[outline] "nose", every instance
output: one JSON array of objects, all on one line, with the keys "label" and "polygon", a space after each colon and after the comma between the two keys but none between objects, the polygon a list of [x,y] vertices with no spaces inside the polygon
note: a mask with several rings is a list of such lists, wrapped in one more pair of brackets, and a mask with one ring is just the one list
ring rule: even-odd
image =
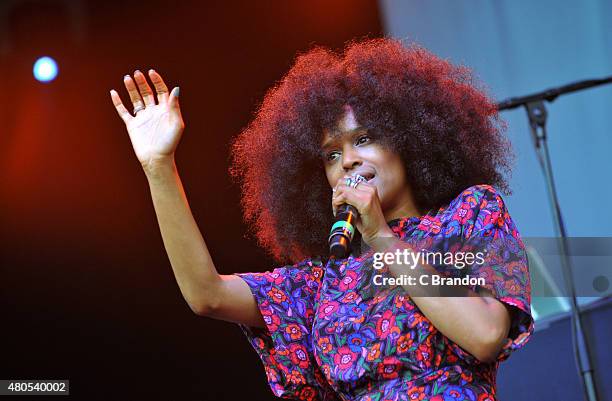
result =
[{"label": "nose", "polygon": [[358,151],[352,146],[346,146],[342,153],[342,166],[345,172],[349,172],[353,169],[361,165],[362,161]]}]

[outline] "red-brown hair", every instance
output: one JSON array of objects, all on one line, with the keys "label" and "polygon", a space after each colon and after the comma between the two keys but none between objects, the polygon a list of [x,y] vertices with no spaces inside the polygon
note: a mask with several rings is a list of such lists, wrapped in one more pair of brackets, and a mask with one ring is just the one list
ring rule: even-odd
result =
[{"label": "red-brown hair", "polygon": [[408,179],[420,210],[434,210],[445,205],[468,186],[485,183],[496,186],[502,193],[510,193],[505,176],[510,172],[511,153],[509,143],[503,135],[495,104],[476,86],[468,68],[455,66],[415,45],[407,47],[393,39],[374,39],[349,43],[340,55],[320,47],[298,56],[292,68],[266,95],[253,120],[235,140],[232,146],[232,166],[229,173],[241,184],[243,212],[260,244],[278,260],[295,262],[307,256],[327,256],[327,235],[333,220],[331,205],[331,189],[326,179],[320,148],[323,129],[334,129],[347,104],[352,107],[358,122],[372,135],[398,152],[404,161]]}]

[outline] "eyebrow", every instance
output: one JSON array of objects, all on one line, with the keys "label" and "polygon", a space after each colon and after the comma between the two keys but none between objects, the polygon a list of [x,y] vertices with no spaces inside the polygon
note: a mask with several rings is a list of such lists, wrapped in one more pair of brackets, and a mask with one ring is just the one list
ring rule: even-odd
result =
[{"label": "eyebrow", "polygon": [[339,137],[346,135],[353,135],[358,132],[364,131],[364,127],[359,126],[353,129],[339,132],[340,131],[336,131],[330,135],[331,137],[321,145],[322,150],[323,149],[327,148],[331,145],[336,142]]}]

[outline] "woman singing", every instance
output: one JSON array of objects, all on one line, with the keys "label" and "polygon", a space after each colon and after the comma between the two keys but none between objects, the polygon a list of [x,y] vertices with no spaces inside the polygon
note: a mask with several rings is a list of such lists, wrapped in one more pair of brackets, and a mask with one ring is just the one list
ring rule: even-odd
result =
[{"label": "woman singing", "polygon": [[[231,174],[241,183],[244,214],[260,244],[276,258],[281,266],[264,273],[220,275],[192,216],[173,157],[184,128],[176,88],[169,92],[159,73],[149,70],[150,87],[144,74],[138,71],[123,78],[134,109],[130,114],[114,89],[110,98],[127,127],[133,148],[146,174],[166,251],[184,298],[196,314],[239,323],[262,360],[272,392],[280,397],[310,400],[495,400],[497,367],[511,352],[524,346],[533,331],[528,267],[524,245],[497,189],[508,192],[505,174],[509,171],[510,147],[502,135],[495,105],[474,86],[469,71],[456,67],[415,46],[407,48],[389,38],[350,43],[341,55],[319,47],[298,57],[288,74],[267,93],[251,124],[233,142]],[[339,205],[352,205],[359,214],[352,254],[343,259],[329,256],[328,235]],[[432,250],[453,260],[432,261],[421,258],[408,268],[401,256]],[[455,296],[445,296],[449,286],[434,285],[433,277],[478,279],[474,284],[454,285]],[[470,251],[477,255],[468,261]]]}]

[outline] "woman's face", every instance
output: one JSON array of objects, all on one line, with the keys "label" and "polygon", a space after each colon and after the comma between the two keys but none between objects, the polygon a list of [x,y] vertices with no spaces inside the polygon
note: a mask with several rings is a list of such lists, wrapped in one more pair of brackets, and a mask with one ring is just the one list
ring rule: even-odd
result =
[{"label": "woman's face", "polygon": [[370,184],[376,186],[383,213],[387,221],[398,217],[411,216],[416,216],[420,214],[415,206],[412,193],[407,182],[405,168],[400,156],[387,148],[368,135],[367,131],[359,125],[350,106],[346,106],[344,116],[340,119],[335,132],[324,131],[321,144],[323,161],[329,185],[333,188],[342,179],[356,173],[366,178]]}]

